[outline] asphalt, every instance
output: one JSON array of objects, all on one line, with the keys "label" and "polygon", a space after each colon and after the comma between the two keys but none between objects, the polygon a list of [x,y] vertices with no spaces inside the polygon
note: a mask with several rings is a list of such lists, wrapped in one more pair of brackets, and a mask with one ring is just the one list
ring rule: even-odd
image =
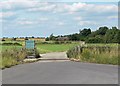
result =
[{"label": "asphalt", "polygon": [[[38,62],[32,63],[28,63],[15,66],[11,68],[9,68],[2,70],[2,83],[5,84],[118,84],[118,68],[117,66],[109,65],[97,64],[89,63],[75,62],[69,61],[66,57],[65,53],[63,52],[61,53],[55,53],[43,54],[42,56],[43,58],[44,59]],[[60,60],[60,56],[62,59],[64,60]]]}]

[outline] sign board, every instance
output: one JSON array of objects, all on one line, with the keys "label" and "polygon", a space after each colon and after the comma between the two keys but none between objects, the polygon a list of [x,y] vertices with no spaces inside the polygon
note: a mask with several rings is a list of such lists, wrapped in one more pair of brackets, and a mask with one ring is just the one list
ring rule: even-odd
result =
[{"label": "sign board", "polygon": [[25,48],[28,49],[35,49],[35,41],[33,40],[26,40],[25,43]]}]

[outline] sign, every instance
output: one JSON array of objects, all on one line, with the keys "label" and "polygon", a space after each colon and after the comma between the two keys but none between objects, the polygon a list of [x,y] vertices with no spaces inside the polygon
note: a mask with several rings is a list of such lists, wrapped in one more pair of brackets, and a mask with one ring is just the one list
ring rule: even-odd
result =
[{"label": "sign", "polygon": [[25,43],[25,48],[28,49],[35,49],[35,41],[33,40],[26,40]]}]

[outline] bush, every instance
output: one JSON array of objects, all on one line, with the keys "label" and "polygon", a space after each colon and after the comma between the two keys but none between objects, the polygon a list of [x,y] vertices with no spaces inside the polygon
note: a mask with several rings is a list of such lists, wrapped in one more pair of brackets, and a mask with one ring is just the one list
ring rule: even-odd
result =
[{"label": "bush", "polygon": [[88,40],[87,38],[85,42],[88,43],[103,43],[105,41],[103,39],[99,38],[89,38]]},{"label": "bush", "polygon": [[54,44],[71,44],[73,42],[67,41],[55,41]]}]

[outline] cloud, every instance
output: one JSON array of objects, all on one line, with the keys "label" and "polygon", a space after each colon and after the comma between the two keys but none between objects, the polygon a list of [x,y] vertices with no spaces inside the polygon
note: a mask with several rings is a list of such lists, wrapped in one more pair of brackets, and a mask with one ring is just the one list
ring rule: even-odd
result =
[{"label": "cloud", "polygon": [[45,21],[50,20],[46,17],[42,17],[38,18],[38,21]]},{"label": "cloud", "polygon": [[60,26],[62,26],[66,23],[63,22],[59,22],[57,24]]},{"label": "cloud", "polygon": [[117,12],[118,10],[118,6],[113,4],[111,5],[112,4],[106,5],[99,5],[95,4],[83,3],[79,2],[77,3],[69,4],[65,4],[63,8],[68,10],[69,13],[73,13],[82,11],[91,12],[95,12],[99,13],[106,12]]},{"label": "cloud", "polygon": [[48,21],[48,18],[46,17],[41,17],[36,19],[24,18],[17,18],[16,20],[17,24],[24,25],[35,25],[42,22]]},{"label": "cloud", "polygon": [[73,3],[72,5],[66,4],[65,3],[64,8],[71,12],[73,12],[77,11],[86,7],[86,4],[84,3]]},{"label": "cloud", "polygon": [[97,25],[97,23],[93,21],[80,21],[79,20],[78,25],[84,26],[93,25]]},{"label": "cloud", "polygon": [[17,14],[13,12],[0,12],[0,18],[7,18],[13,16],[15,16]]},{"label": "cloud", "polygon": [[90,11],[95,11],[100,13],[103,12],[117,12],[118,10],[118,6],[116,5],[93,5],[95,6],[91,8],[92,10]]},{"label": "cloud", "polygon": [[[2,0],[0,3],[0,8],[4,9],[2,10],[4,11],[0,12],[0,16],[1,18],[4,17],[7,22],[4,23],[4,25],[8,28],[20,28],[21,31],[22,29],[22,27],[31,28],[35,29],[35,27],[40,28],[56,28],[67,28],[71,29],[70,31],[77,27],[76,24],[81,28],[81,26],[83,27],[85,26],[92,27],[96,28],[94,27],[101,25],[99,24],[104,25],[104,24],[113,26],[116,25],[117,22],[113,22],[108,19],[117,19],[117,17],[113,15],[117,15],[117,12],[118,6],[114,4],[110,3],[111,4],[107,3],[86,3],[75,2],[67,3],[57,3],[41,2],[37,0]],[[13,19],[14,17],[14,21]],[[67,15],[64,15],[65,14]],[[10,19],[7,19],[8,18]]]},{"label": "cloud", "polygon": [[78,17],[74,17],[73,19],[79,21],[83,19],[81,16],[76,16]]},{"label": "cloud", "polygon": [[100,4],[94,4],[79,2],[74,3],[70,4],[66,3],[61,4],[59,3],[60,4],[45,2],[41,2],[37,0],[4,0],[6,1],[1,1],[0,4],[0,8],[2,8],[4,10],[16,10],[20,9],[24,10],[26,9],[31,12],[33,11],[34,12],[47,11],[55,13],[58,12],[68,12],[68,14],[72,14],[76,12],[82,12],[80,11],[91,12],[95,12],[99,13],[108,12],[117,12],[118,10],[118,6],[113,4],[104,4],[106,5]]},{"label": "cloud", "polygon": [[24,21],[18,21],[17,24],[24,25],[32,25],[36,23],[32,21],[26,21],[28,20]]},{"label": "cloud", "polygon": [[53,4],[49,5],[51,4],[47,5],[49,4],[45,4],[39,7],[33,8],[28,9],[28,11],[51,11],[57,6]]},{"label": "cloud", "polygon": [[118,19],[118,16],[109,16],[106,18],[111,19]]},{"label": "cloud", "polygon": [[2,8],[4,10],[11,10],[22,9],[29,8],[33,7],[38,6],[38,1],[32,0],[7,0],[5,1],[1,1],[0,4],[0,8]]}]

